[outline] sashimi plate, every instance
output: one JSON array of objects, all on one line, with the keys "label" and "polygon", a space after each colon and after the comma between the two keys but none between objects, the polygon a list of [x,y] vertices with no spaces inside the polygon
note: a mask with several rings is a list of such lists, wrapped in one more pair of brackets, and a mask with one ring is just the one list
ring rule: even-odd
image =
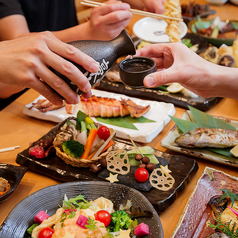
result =
[{"label": "sashimi plate", "polygon": [[[190,156],[194,156],[199,158],[204,159],[223,164],[229,165],[234,167],[238,167],[238,158],[231,156],[230,157],[216,153],[206,149],[206,148],[201,149],[191,148],[187,148],[178,146],[174,141],[180,134],[177,126],[175,125],[167,135],[161,142],[161,146],[162,146],[173,151],[182,153]],[[238,129],[238,121],[233,121],[226,119],[225,121],[230,124],[234,126]],[[191,121],[189,116],[187,112],[185,112],[181,118],[182,119],[186,120]]]},{"label": "sashimi plate", "polygon": [[[170,238],[180,238],[184,237],[188,238],[201,237],[199,238],[210,237],[223,237],[213,234],[217,231],[207,225],[212,222],[213,218],[211,209],[208,205],[210,199],[215,197],[219,197],[223,194],[221,189],[227,189],[233,192],[233,193],[237,193],[238,189],[238,178],[230,175],[218,170],[212,168],[206,167],[203,173],[199,179],[183,211],[179,221],[174,231]],[[224,233],[224,237],[229,237],[227,236]],[[230,236],[233,237],[238,237],[236,236]]]},{"label": "sashimi plate", "polygon": [[[112,93],[93,89],[92,94],[96,96],[112,98],[119,100],[124,99],[130,99],[134,102],[139,105],[144,106],[150,105],[151,109],[143,116],[155,122],[139,123],[134,124],[137,129],[130,129],[117,126],[113,125],[107,125],[116,131],[116,136],[124,139],[128,139],[128,135],[135,141],[143,143],[148,143],[152,141],[163,129],[166,124],[171,120],[169,116],[173,116],[175,113],[175,108],[173,104],[169,103],[159,102],[155,101],[143,100],[136,98],[129,97],[121,94]],[[25,106],[23,112],[24,113],[29,116],[44,120],[47,120],[55,122],[61,122],[70,116],[76,116],[78,109],[77,111],[78,105],[74,110],[73,115],[66,112],[65,107],[53,111],[49,111],[44,113],[40,112],[37,108],[31,108],[33,103],[35,103],[39,99],[45,98],[42,96],[40,96],[31,103]],[[96,122],[97,122],[96,118],[91,118]],[[107,124],[99,122],[101,124]]]}]

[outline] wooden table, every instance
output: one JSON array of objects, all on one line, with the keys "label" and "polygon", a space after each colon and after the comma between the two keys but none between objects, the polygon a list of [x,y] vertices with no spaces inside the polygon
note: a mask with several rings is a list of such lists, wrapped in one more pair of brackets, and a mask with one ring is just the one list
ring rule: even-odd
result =
[{"label": "wooden table", "polygon": [[[33,101],[39,94],[33,90],[29,90],[6,108],[0,112],[0,148],[18,145],[20,145],[20,149],[10,152],[0,153],[0,163],[16,164],[15,160],[18,153],[28,147],[30,142],[33,142],[49,131],[55,124],[54,122],[43,121],[26,116],[22,112],[25,105]],[[235,168],[207,161],[208,160],[197,159],[199,167],[197,172],[185,189],[171,206],[167,210],[160,214],[160,218],[163,226],[164,233],[164,237],[169,238],[177,223],[185,205],[196,183],[206,166],[220,170],[235,176],[238,176],[237,168]],[[10,198],[0,205],[0,225],[9,213],[17,203],[32,193],[38,190],[51,185],[59,184],[60,182],[53,179],[31,171],[27,171],[18,187],[16,189]],[[230,99],[222,99],[220,102],[207,112],[212,115],[226,117],[231,119],[238,120],[238,101]],[[238,20],[238,14],[236,14],[238,7],[230,4],[226,4],[223,6],[210,7],[216,9],[218,14],[221,16],[229,14],[230,18]],[[163,130],[149,145],[157,149],[170,153],[172,153],[159,145],[161,141],[167,134],[174,124],[172,121],[167,124]],[[175,117],[181,117],[185,110],[177,107]],[[131,25],[140,18],[134,17],[130,23]],[[199,3],[207,3],[204,1],[199,1]]]}]

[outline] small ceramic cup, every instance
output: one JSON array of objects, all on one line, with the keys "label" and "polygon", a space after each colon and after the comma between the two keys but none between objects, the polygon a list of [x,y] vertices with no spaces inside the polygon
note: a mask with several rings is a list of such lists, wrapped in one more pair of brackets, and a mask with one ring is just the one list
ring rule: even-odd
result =
[{"label": "small ceramic cup", "polygon": [[145,76],[156,71],[156,64],[154,60],[150,58],[146,57],[135,57],[131,58],[128,58],[120,62],[119,66],[120,72],[120,77],[123,83],[133,88],[140,88],[144,87],[143,81],[145,77]]}]

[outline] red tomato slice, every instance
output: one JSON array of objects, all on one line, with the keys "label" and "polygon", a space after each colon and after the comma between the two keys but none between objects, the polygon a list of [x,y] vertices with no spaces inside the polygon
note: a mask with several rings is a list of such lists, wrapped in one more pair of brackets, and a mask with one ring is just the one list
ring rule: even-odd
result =
[{"label": "red tomato slice", "polygon": [[98,212],[94,214],[95,218],[95,220],[99,221],[103,223],[104,223],[105,227],[106,227],[110,224],[111,220],[111,216],[110,213],[105,210],[102,210],[98,211]]},{"label": "red tomato slice", "polygon": [[138,168],[135,172],[134,177],[135,175],[135,179],[139,182],[143,182],[147,181],[147,180],[149,176],[149,175],[148,171],[144,168]]},{"label": "red tomato slice", "polygon": [[110,131],[108,127],[104,126],[101,126],[98,130],[98,132],[97,132],[100,139],[107,140],[110,135]]},{"label": "red tomato slice", "polygon": [[38,238],[51,238],[54,232],[55,231],[51,228],[46,227],[48,228],[43,228],[39,233]]}]

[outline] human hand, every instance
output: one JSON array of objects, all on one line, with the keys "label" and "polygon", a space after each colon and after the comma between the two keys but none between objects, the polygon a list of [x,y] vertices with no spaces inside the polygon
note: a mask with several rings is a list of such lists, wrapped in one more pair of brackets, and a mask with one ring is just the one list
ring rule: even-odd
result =
[{"label": "human hand", "polygon": [[123,3],[119,1],[115,1],[111,0],[112,1],[105,2],[105,4],[101,6],[97,7],[92,10],[90,21],[90,33],[93,37],[92,38],[100,40],[110,40],[114,38],[119,35],[119,34],[128,24],[133,14],[129,11],[130,7],[127,3]]},{"label": "human hand", "polygon": [[159,14],[163,14],[164,12],[164,4],[165,0],[142,0],[143,3],[145,7],[143,10],[150,12]]},{"label": "human hand", "polygon": [[[197,94],[203,97],[207,97],[225,95],[225,81],[220,80],[224,74],[224,67],[211,63],[205,60],[189,49],[188,47],[181,43],[170,43],[166,44],[152,44],[138,50],[135,56],[144,56],[153,58],[156,62],[157,68],[160,70],[147,76],[144,80],[144,85],[149,88],[156,87],[170,83],[177,82],[188,89]],[[233,69],[229,69],[230,71]]]},{"label": "human hand", "polygon": [[80,65],[90,72],[97,72],[99,67],[95,60],[74,47],[64,43],[59,40],[50,32],[46,32],[42,33],[38,33],[34,35],[26,37],[22,37],[14,40],[0,42],[1,59],[0,68],[0,82],[15,87],[26,87],[34,89],[44,96],[54,104],[62,104],[62,98],[55,92],[57,92],[70,103],[77,103],[79,99],[77,94],[59,77],[48,68],[51,67],[67,77],[79,87],[83,92],[90,92],[91,87],[86,77],[74,64],[64,59],[68,59]]}]

